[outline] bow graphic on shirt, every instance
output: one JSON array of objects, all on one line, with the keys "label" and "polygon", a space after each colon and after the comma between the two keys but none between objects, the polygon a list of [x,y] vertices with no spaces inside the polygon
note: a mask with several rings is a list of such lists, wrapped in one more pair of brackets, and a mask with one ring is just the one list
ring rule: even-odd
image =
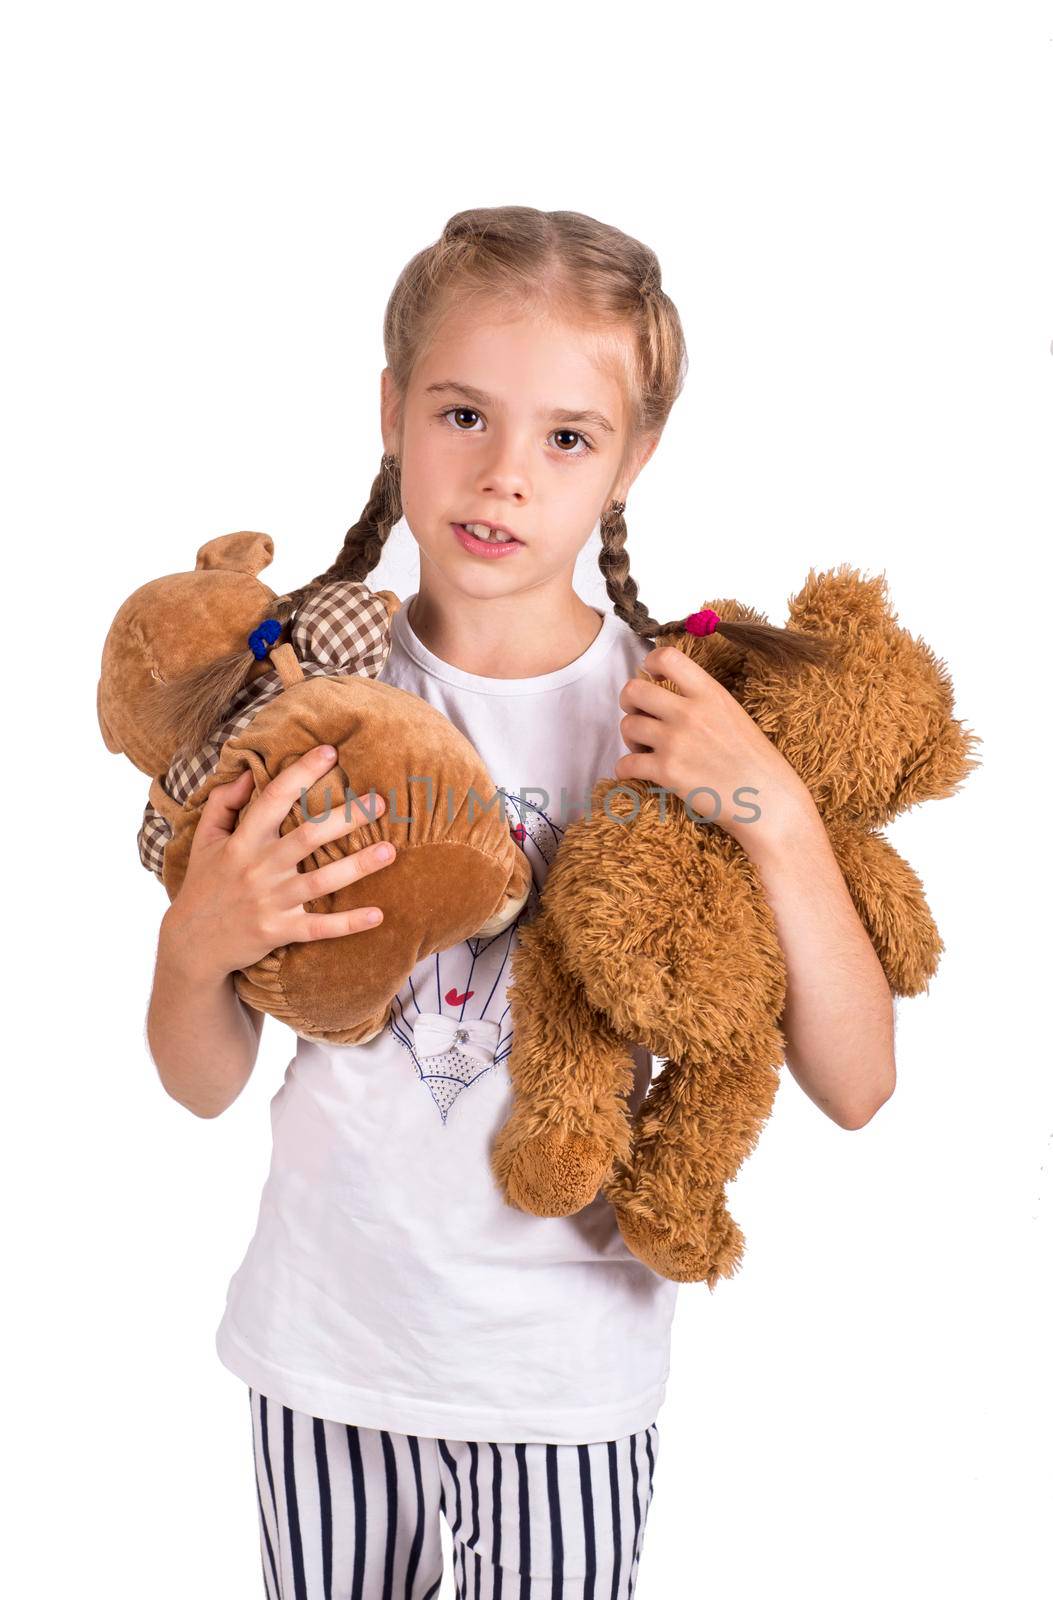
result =
[{"label": "bow graphic on shirt", "polygon": [[453,1051],[481,1065],[492,1065],[500,1033],[499,1025],[496,1021],[477,1019],[460,1020],[443,1014],[423,1013],[416,1018],[413,1026],[415,1051],[421,1059],[433,1058]]}]

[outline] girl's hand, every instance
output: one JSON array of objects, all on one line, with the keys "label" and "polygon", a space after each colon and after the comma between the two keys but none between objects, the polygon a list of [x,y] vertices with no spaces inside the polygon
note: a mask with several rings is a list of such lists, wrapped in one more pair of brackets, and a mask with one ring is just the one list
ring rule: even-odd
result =
[{"label": "girl's hand", "polygon": [[241,822],[237,816],[253,795],[252,776],[248,769],[232,782],[214,786],[207,798],[193,839],[184,880],[164,919],[193,947],[196,966],[220,976],[248,967],[279,946],[359,932],[383,919],[378,907],[366,907],[339,913],[305,913],[302,902],[325,895],[389,864],[396,852],[391,844],[378,844],[306,873],[298,871],[298,863],[318,848],[383,813],[385,803],[379,794],[373,798],[373,818],[358,799],[350,807],[331,805],[327,819],[309,817],[282,836],[278,829],[303,790],[308,790],[336,759],[316,746],[267,783]]},{"label": "girl's hand", "polygon": [[652,675],[675,683],[680,693],[638,677],[627,680],[618,702],[627,713],[619,725],[629,751],[615,765],[616,778],[648,781],[678,795],[697,818],[720,826],[747,850],[792,829],[802,814],[815,808],[806,785],[736,699],[708,672],[674,645],[654,649],[641,665]]}]

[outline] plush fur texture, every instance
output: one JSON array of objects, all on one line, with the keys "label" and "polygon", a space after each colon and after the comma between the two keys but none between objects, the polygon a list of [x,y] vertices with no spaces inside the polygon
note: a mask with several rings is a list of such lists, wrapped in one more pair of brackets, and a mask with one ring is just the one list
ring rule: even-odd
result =
[{"label": "plush fur texture", "polygon": [[[755,1146],[773,1103],[786,1044],[780,1025],[786,997],[785,966],[771,910],[748,855],[722,828],[693,819],[679,798],[651,793],[644,782],[608,780],[594,787],[591,814],[568,827],[547,876],[539,913],[521,929],[511,968],[513,1111],[492,1147],[491,1167],[509,1202],[542,1217],[573,1214],[604,1190],[629,1249],[662,1277],[715,1284],[740,1266],[745,1240],[726,1206],[725,1186]],[[745,654],[719,635],[672,633],[655,641],[680,647],[737,698],[809,787],[856,908],[896,995],[926,990],[943,948],[918,878],[880,831],[893,817],[921,801],[951,795],[975,766],[978,737],[953,717],[953,689],[943,662],[895,621],[883,577],[867,578],[846,566],[810,576],[790,605],[789,627],[833,637],[838,646],[831,663],[778,667]],[[629,1043],[640,1043],[666,1061],[633,1121],[626,1106],[635,1071]],[[706,602],[725,619],[768,620],[731,599]]]},{"label": "plush fur texture", "polygon": [[[303,1036],[339,1044],[365,1043],[386,1025],[392,1001],[419,960],[480,933],[497,933],[514,921],[530,893],[530,865],[512,837],[502,801],[471,743],[436,709],[414,695],[357,673],[305,677],[291,642],[276,643],[269,653],[284,685],[243,730],[224,742],[217,766],[181,806],[161,783],[172,757],[172,733],[149,714],[155,685],[245,647],[248,634],[266,617],[275,595],[254,576],[271,558],[273,543],[265,534],[239,533],[212,540],[199,551],[195,571],[155,580],[136,591],[120,609],[105,640],[97,701],[100,727],[107,746],[151,773],[150,802],[173,829],[164,850],[163,883],[173,900],[182,886],[198,821],[211,789],[251,769],[255,789],[240,816],[246,816],[267,784],[313,746],[334,744],[338,759],[294,805],[279,827],[282,834],[343,806],[353,788],[369,812],[371,790],[384,797],[385,810],[346,835],[321,844],[298,864],[307,872],[382,840],[392,840],[398,853],[391,865],[303,905],[306,912],[342,912],[374,903],[384,910],[384,921],[360,935],[296,942],[280,947],[235,975],[235,988],[247,1003],[282,1020]],[[400,602],[388,594],[388,616]],[[414,775],[431,777],[430,792]]]}]

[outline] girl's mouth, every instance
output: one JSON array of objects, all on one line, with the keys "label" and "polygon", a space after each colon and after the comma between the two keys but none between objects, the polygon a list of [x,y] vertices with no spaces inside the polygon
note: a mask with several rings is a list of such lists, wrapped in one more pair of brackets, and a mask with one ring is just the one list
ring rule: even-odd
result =
[{"label": "girl's mouth", "polygon": [[461,545],[471,553],[492,559],[509,555],[523,545],[519,540],[512,538],[500,540],[496,537],[485,539],[478,537],[461,524],[455,523],[451,525]]}]

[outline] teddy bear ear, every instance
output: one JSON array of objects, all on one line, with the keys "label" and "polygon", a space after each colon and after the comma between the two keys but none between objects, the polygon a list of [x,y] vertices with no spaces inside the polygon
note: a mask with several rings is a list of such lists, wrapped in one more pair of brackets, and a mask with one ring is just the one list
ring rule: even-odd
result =
[{"label": "teddy bear ear", "polygon": [[846,562],[833,569],[820,572],[810,569],[805,584],[789,602],[790,624],[798,629],[809,626],[820,633],[841,633],[852,637],[860,627],[872,630],[882,625],[890,629],[895,626],[895,615],[889,597],[885,573],[867,577]]},{"label": "teddy bear ear", "polygon": [[205,543],[197,552],[195,571],[223,569],[249,574],[254,576],[271,563],[274,551],[273,540],[269,535],[260,532],[240,531],[217,537]]}]

